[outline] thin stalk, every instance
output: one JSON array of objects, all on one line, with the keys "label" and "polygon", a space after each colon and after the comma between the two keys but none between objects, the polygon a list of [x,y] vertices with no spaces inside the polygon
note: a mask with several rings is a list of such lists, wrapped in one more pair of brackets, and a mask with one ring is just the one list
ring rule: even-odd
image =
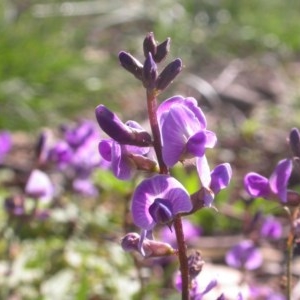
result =
[{"label": "thin stalk", "polygon": [[[157,114],[157,99],[156,95],[155,90],[151,89],[147,89],[147,101],[148,115],[153,137],[153,144],[156,154],[160,170],[160,174],[169,174],[168,168],[165,164],[162,157],[162,145],[160,131],[158,123]],[[176,216],[174,220],[174,226],[178,247],[178,254],[180,266],[182,282],[182,300],[189,300],[189,284],[188,261],[186,251],[186,247],[182,225],[181,216]]]},{"label": "thin stalk", "polygon": [[174,223],[174,227],[176,235],[178,250],[178,254],[180,265],[181,276],[182,284],[182,300],[189,300],[189,276],[188,263],[188,259],[186,253],[186,245],[185,243],[181,217],[179,215],[175,217]]}]

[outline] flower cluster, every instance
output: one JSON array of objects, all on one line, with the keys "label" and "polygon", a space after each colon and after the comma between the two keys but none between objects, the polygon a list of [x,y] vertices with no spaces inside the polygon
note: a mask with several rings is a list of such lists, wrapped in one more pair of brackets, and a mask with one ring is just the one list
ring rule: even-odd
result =
[{"label": "flower cluster", "polygon": [[[211,171],[205,154],[207,148],[212,148],[216,145],[217,139],[216,134],[208,129],[206,117],[194,98],[177,95],[163,101],[158,106],[156,97],[165,90],[182,69],[182,61],[178,58],[171,62],[159,73],[158,66],[168,54],[170,45],[170,38],[161,43],[155,41],[153,33],[149,33],[144,40],[143,46],[145,58],[143,64],[129,53],[122,51],[119,55],[120,64],[137,79],[141,81],[146,90],[148,114],[151,132],[147,132],[140,124],[132,120],[124,122],[113,112],[102,104],[96,107],[95,112],[97,121],[101,129],[110,137],[100,140],[98,148],[100,155],[109,165],[112,172],[120,180],[132,180],[139,170],[148,176],[137,185],[132,197],[131,206],[132,219],[135,225],[141,229],[141,235],[134,233],[128,233],[122,240],[122,246],[125,251],[138,251],[145,256],[162,256],[176,253],[184,259],[185,253],[184,238],[180,237],[181,231],[181,216],[191,214],[204,206],[210,207],[216,194],[228,186],[232,175],[232,171],[230,165],[226,163],[216,167]],[[176,164],[185,162],[187,160],[192,160],[198,172],[201,185],[192,197],[183,185],[174,177],[170,175],[170,171]],[[171,229],[174,225],[178,246],[178,252],[169,245],[153,239],[153,230],[158,225],[166,225]]]}]

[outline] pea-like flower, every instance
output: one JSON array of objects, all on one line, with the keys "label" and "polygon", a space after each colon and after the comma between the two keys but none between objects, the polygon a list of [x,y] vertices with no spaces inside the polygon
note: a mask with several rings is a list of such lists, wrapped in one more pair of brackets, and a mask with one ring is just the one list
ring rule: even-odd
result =
[{"label": "pea-like flower", "polygon": [[148,231],[152,230],[156,224],[170,224],[177,214],[189,212],[192,208],[192,204],[188,193],[181,183],[171,176],[165,175],[157,175],[155,176],[144,180],[138,185],[133,195],[132,204],[132,210],[133,220],[135,224],[142,229]]},{"label": "pea-like flower", "polygon": [[[150,171],[155,169],[156,163],[151,161],[146,158],[146,155],[149,151],[149,147],[142,147],[131,145],[125,145],[118,142],[112,139],[107,139],[100,141],[98,149],[101,156],[107,161],[111,162],[111,168],[114,175],[119,179],[123,180],[127,180],[131,179],[136,169],[142,168],[140,164],[143,164],[143,169],[147,169],[148,166]],[[128,128],[132,128],[138,130],[142,130],[142,128],[137,122],[133,121],[129,121],[125,123]]]},{"label": "pea-like flower", "polygon": [[10,133],[7,131],[0,131],[0,161],[2,161],[4,157],[10,150],[12,146],[12,139]]},{"label": "pea-like flower", "polygon": [[274,195],[282,201],[280,202],[287,203],[287,186],[292,170],[292,162],[289,158],[279,161],[276,167],[269,179],[255,172],[251,172],[246,175],[244,179],[244,185],[246,190],[250,196],[255,197],[262,197],[268,199]]},{"label": "pea-like flower", "polygon": [[244,240],[231,248],[227,253],[225,259],[227,264],[232,267],[237,268],[252,270],[256,269],[260,267],[263,261],[262,255],[260,251],[254,244],[251,240]]},{"label": "pea-like flower", "polygon": [[213,148],[217,140],[215,133],[206,129],[207,124],[205,116],[201,109],[197,105],[196,99],[190,97],[184,98],[181,96],[175,96],[166,100],[159,106],[157,111],[159,123],[161,130],[161,134],[163,146],[162,151],[163,159],[166,165],[170,167],[174,166],[177,162],[194,157],[199,157],[203,156],[205,152],[205,148]]},{"label": "pea-like flower", "polygon": [[211,206],[215,196],[223,189],[229,185],[232,175],[232,171],[231,167],[229,163],[224,163],[217,166],[211,171],[210,170],[206,156],[200,157],[196,160],[197,171],[202,185],[204,189],[204,199],[203,199],[205,206]]}]

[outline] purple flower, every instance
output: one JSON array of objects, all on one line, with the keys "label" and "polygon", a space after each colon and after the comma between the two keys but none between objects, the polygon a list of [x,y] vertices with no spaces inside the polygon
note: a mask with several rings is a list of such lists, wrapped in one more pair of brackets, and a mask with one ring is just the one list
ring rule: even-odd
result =
[{"label": "purple flower", "polygon": [[190,197],[183,185],[174,178],[167,175],[156,175],[156,176],[146,179],[138,185],[133,195],[132,204],[131,208],[134,224],[146,231],[152,230],[157,223],[164,224],[170,224],[175,216],[180,213],[189,212],[192,208]]},{"label": "purple flower", "polygon": [[7,131],[0,131],[0,162],[2,161],[4,157],[10,150],[12,146],[12,142],[10,133]]},{"label": "purple flower", "polygon": [[[141,147],[129,145],[124,145],[120,144],[114,140],[109,139],[100,141],[98,149],[101,156],[107,161],[111,162],[111,166],[113,174],[118,178],[122,180],[127,180],[131,179],[135,171],[138,167],[134,158],[135,155],[141,158],[145,157],[149,151],[149,147]],[[125,125],[129,128],[133,128],[139,130],[143,128],[136,122],[134,121],[128,121]]]},{"label": "purple flower", "polygon": [[31,172],[31,173],[28,179],[25,187],[25,191],[27,195],[40,200],[48,202],[48,201],[53,200],[52,199],[54,195],[54,187],[48,175],[45,173],[37,169],[36,169]]},{"label": "purple flower", "polygon": [[[142,127],[129,126],[127,121],[126,125],[118,118],[116,114],[107,109],[104,105],[97,106],[95,111],[97,120],[99,125],[104,132],[114,140],[120,144],[132,145],[139,146],[143,147],[151,145],[152,142],[149,133],[142,129]],[[131,122],[137,123],[133,121],[128,121]]]},{"label": "purple flower", "polygon": [[[201,236],[202,230],[199,226],[197,226],[192,223],[187,219],[183,219],[182,222],[183,231],[185,236],[185,241],[188,243],[194,239],[200,236]],[[177,244],[176,236],[175,232],[166,227],[164,227],[160,230],[160,234],[161,240],[175,247]]]},{"label": "purple flower", "polygon": [[[207,294],[214,288],[216,287],[218,283],[216,279],[211,280],[207,282],[207,280],[205,280],[205,284],[203,284],[203,280],[202,280],[201,276],[197,276],[196,278],[192,280],[191,284],[190,293],[190,299],[193,300],[199,300],[204,299],[203,297]],[[174,283],[175,287],[178,291],[182,291],[182,280],[180,272],[177,272],[174,279]]]},{"label": "purple flower", "polygon": [[253,270],[258,268],[261,266],[262,262],[262,255],[258,248],[255,247],[254,243],[250,240],[245,240],[232,247],[227,253],[225,259],[227,264],[232,267],[237,268],[241,268],[249,270]]},{"label": "purple flower", "polygon": [[201,109],[197,105],[197,101],[193,98],[184,98],[181,96],[175,96],[166,100],[159,106],[157,111],[159,123],[161,129],[161,133],[163,146],[162,153],[164,161],[168,167],[172,167],[179,161],[190,158],[203,156],[205,152],[205,148],[212,148],[216,143],[216,136],[213,132],[206,130],[206,119]]},{"label": "purple flower", "polygon": [[211,206],[215,195],[219,193],[220,190],[225,188],[229,185],[232,175],[232,171],[231,167],[229,163],[225,163],[221,164],[216,167],[211,172],[205,155],[201,157],[197,158],[196,163],[197,169],[200,179],[203,188],[205,188],[206,193],[204,193],[204,202],[206,206]]},{"label": "purple flower", "polygon": [[251,172],[246,175],[244,179],[244,185],[246,190],[250,196],[255,197],[262,197],[268,199],[272,196],[272,194],[276,195],[283,203],[287,203],[287,187],[288,181],[292,171],[292,162],[289,158],[279,161],[276,167],[269,179],[269,180],[265,177],[257,173]]},{"label": "purple flower", "polygon": [[262,237],[273,239],[278,239],[282,237],[282,235],[283,229],[281,224],[275,217],[271,216],[267,216],[263,222],[262,227],[261,225],[260,233]]},{"label": "purple flower", "polygon": [[143,239],[142,244],[143,245],[140,245],[141,239],[140,235],[136,233],[132,232],[134,233],[129,233],[124,236],[121,241],[121,245],[124,251],[128,252],[135,251],[139,252],[145,257],[163,257],[173,255],[176,253],[176,250],[172,248],[172,246],[167,243],[162,242],[153,240],[154,239]]}]

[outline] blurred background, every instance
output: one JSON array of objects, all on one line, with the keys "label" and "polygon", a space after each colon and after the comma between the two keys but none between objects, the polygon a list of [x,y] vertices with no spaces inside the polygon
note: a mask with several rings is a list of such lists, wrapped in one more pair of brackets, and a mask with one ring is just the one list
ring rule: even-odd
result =
[{"label": "blurred background", "polygon": [[[11,131],[26,144],[44,128],[56,128],[63,124],[82,118],[94,120],[94,108],[101,103],[116,111],[123,120],[134,119],[143,122],[146,118],[144,90],[136,79],[119,66],[118,52],[124,50],[143,60],[142,42],[147,32],[153,32],[159,43],[171,36],[171,50],[167,61],[180,57],[183,61],[184,69],[168,90],[160,97],[160,101],[176,93],[195,97],[207,115],[209,128],[217,132],[219,143],[209,158],[215,163],[227,161],[231,163],[236,175],[233,190],[224,194],[219,201],[234,203],[243,196],[241,181],[243,175],[251,170],[269,176],[278,160],[290,155],[286,141],[289,131],[293,127],[300,127],[300,55],[299,20],[300,2],[295,0],[202,0],[153,0],[69,1],[3,0],[0,4],[0,129]],[[64,202],[69,210],[64,210],[65,214],[37,229],[37,225],[18,235],[18,241],[13,240],[8,247],[5,241],[0,242],[1,258],[4,262],[8,249],[10,258],[17,258],[18,272],[7,281],[2,275],[0,283],[5,288],[1,299],[121,299],[132,299],[131,289],[137,291],[138,281],[130,259],[120,248],[118,240],[122,234],[124,203],[116,215],[115,205],[130,193],[130,187],[115,180],[107,174],[97,174],[94,179],[102,188],[101,205],[94,199],[86,203],[76,195],[70,200]],[[205,219],[204,230],[208,235],[217,232],[237,232],[240,225],[238,218],[234,224],[227,219],[220,219],[216,229],[214,212],[191,220],[198,224]],[[153,281],[148,290],[150,296],[136,299],[155,299],[155,291],[162,283]],[[76,235],[71,234],[74,218],[78,221]],[[0,213],[2,231],[6,226],[4,213]],[[192,185],[183,174],[179,174],[186,183]],[[294,174],[293,181],[298,182],[299,174]],[[166,293],[172,300],[179,296]],[[0,193],[6,195],[8,191],[4,190]],[[135,258],[136,265],[141,263]]]}]

